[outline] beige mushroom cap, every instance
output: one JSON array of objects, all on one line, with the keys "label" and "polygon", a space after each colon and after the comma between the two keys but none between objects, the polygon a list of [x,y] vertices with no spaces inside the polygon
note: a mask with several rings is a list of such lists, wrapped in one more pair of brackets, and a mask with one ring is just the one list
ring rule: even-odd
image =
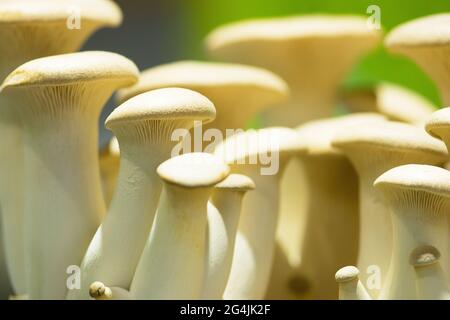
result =
[{"label": "beige mushroom cap", "polygon": [[106,120],[105,124],[108,129],[112,129],[113,127],[135,122],[142,122],[148,120],[168,120],[172,119],[181,120],[185,119],[200,120],[207,122],[212,121],[215,117],[215,108],[213,104],[209,99],[197,92],[188,89],[176,88],[164,88],[143,93],[128,100],[113,111]]},{"label": "beige mushroom cap", "polygon": [[191,89],[199,92],[207,96],[214,101],[217,96],[234,95],[239,96],[245,105],[246,99],[254,99],[257,97],[267,105],[278,102],[287,97],[288,93],[288,89],[286,84],[280,77],[269,71],[260,68],[236,64],[219,63],[192,61],[180,61],[155,67],[142,72],[138,83],[132,87],[120,90],[118,94],[118,100],[122,102],[140,93],[159,88],[168,87],[181,87]]},{"label": "beige mushroom cap", "polygon": [[227,165],[218,158],[210,154],[198,152],[196,153],[189,153],[174,157],[162,163],[157,169],[158,175],[165,181],[171,184],[188,188],[210,187],[213,186],[226,178],[229,173],[230,169]]},{"label": "beige mushroom cap", "polygon": [[414,266],[415,267],[419,267],[428,266],[433,264],[439,261],[441,255],[438,249],[432,246],[428,245],[424,245],[416,248],[411,252],[410,259],[410,264]]},{"label": "beige mushroom cap", "polygon": [[387,47],[393,48],[398,47],[435,46],[439,46],[450,45],[450,13],[444,13],[427,16],[404,23],[392,30],[386,38],[385,42]]},{"label": "beige mushroom cap", "polygon": [[378,150],[385,150],[399,152],[422,153],[432,158],[436,158],[439,160],[445,161],[447,157],[447,152],[444,144],[440,141],[429,136],[423,129],[407,124],[390,121],[376,121],[378,122],[367,123],[363,126],[348,126],[337,133],[333,139],[332,146],[339,148],[364,146],[365,148],[372,147]]},{"label": "beige mushroom cap", "polygon": [[2,91],[14,88],[23,87],[52,86],[58,86],[74,84],[86,82],[109,81],[116,87],[131,85],[137,81],[138,75],[138,70],[135,64],[130,60],[121,55],[115,53],[100,51],[89,51],[83,52],[57,55],[36,59],[28,62],[20,66],[11,73],[4,81],[1,87]]},{"label": "beige mushroom cap", "polygon": [[351,281],[358,278],[359,274],[359,269],[354,266],[347,266],[338,270],[335,275],[335,278],[338,283],[346,282]]},{"label": "beige mushroom cap", "polygon": [[304,142],[307,148],[307,154],[312,155],[339,155],[343,153],[331,145],[333,138],[338,131],[350,125],[356,125],[363,126],[367,123],[386,120],[385,116],[375,113],[371,113],[357,113],[334,118],[330,118],[312,121],[297,127],[296,129],[300,139]]},{"label": "beige mushroom cap", "polygon": [[400,188],[403,190],[408,190],[421,191],[439,195],[450,198],[450,171],[436,166],[413,164],[409,164],[396,167],[387,171],[377,178],[374,183],[374,186],[378,188]]},{"label": "beige mushroom cap", "polygon": [[75,9],[79,9],[82,21],[87,21],[94,22],[100,25],[111,26],[111,27],[118,26],[122,20],[122,14],[120,8],[113,1],[105,0],[38,0],[23,0],[19,1],[15,0],[4,0],[0,2],[0,25],[4,23],[13,24],[17,24],[41,22],[67,21],[71,11]]},{"label": "beige mushroom cap", "polygon": [[[239,46],[242,43],[253,41],[266,41],[268,46],[279,45],[284,42],[286,46],[290,42],[300,39],[323,38],[335,38],[339,37],[351,39],[353,41],[357,38],[374,38],[377,42],[380,37],[378,33],[366,26],[367,17],[348,15],[309,15],[307,16],[296,16],[280,18],[260,19],[256,19],[233,23],[220,27],[212,32],[207,39],[207,48],[212,52],[235,46]],[[282,46],[279,50],[284,50]]]},{"label": "beige mushroom cap", "polygon": [[306,151],[305,144],[298,136],[295,130],[283,127],[272,127],[258,130],[249,130],[235,134],[225,140],[216,146],[214,154],[223,159],[228,163],[232,163],[263,154],[274,152],[278,152],[280,156],[284,154],[292,154]]},{"label": "beige mushroom cap", "polygon": [[428,100],[412,91],[397,85],[389,83],[383,83],[376,87],[376,95],[378,111],[386,115],[390,118],[394,120],[408,121],[410,123],[424,123],[429,116],[436,110],[436,107]]},{"label": "beige mushroom cap", "polygon": [[427,132],[431,135],[437,138],[442,138],[443,136],[447,136],[450,131],[450,106],[439,110],[433,113],[429,118],[427,122],[425,127]]},{"label": "beige mushroom cap", "polygon": [[253,180],[247,176],[246,175],[238,174],[230,174],[228,177],[219,183],[215,185],[216,190],[217,189],[228,190],[247,191],[255,189],[255,184]]}]

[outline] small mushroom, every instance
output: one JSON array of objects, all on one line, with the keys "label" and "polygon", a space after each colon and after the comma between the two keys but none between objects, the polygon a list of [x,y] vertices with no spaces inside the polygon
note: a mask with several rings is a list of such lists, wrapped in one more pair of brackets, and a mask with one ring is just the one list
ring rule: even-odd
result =
[{"label": "small mushroom", "polygon": [[242,204],[243,198],[247,191],[253,190],[255,186],[252,180],[244,175],[235,174],[231,174],[224,180],[216,185],[208,206],[207,245],[205,263],[205,278],[203,284],[202,299],[222,299],[231,268],[236,235]]},{"label": "small mushroom", "polygon": [[[308,122],[296,128],[299,138],[305,145],[306,151],[298,154],[289,162],[297,161],[300,170],[301,188],[286,191],[292,192],[292,197],[297,199],[297,206],[280,214],[285,214],[289,212],[295,213],[297,217],[285,217],[279,220],[280,225],[277,230],[277,235],[279,242],[289,259],[291,270],[281,269],[281,264],[274,263],[272,277],[268,292],[268,298],[282,298],[297,299],[307,297],[321,299],[336,299],[338,292],[335,281],[329,275],[334,273],[340,266],[356,264],[358,245],[358,222],[359,218],[358,193],[358,177],[350,162],[341,151],[331,146],[331,142],[336,132],[345,127],[358,124],[362,126],[366,123],[384,121],[384,116],[373,113],[362,113]],[[288,285],[292,278],[298,277],[298,273],[307,279],[310,284],[308,292],[297,292],[288,289]],[[321,249],[316,249],[319,242]]]},{"label": "small mushroom", "polygon": [[435,247],[427,245],[422,245],[413,250],[410,257],[410,264],[414,267],[417,293],[417,298],[421,300],[450,300],[450,290],[447,279],[440,262],[440,252]]},{"label": "small mushroom", "polygon": [[118,142],[116,137],[113,137],[106,146],[100,152],[99,164],[100,166],[100,174],[102,182],[102,187],[104,200],[107,208],[109,208],[114,192],[116,187],[120,161],[120,150]]},{"label": "small mushroom", "polygon": [[61,299],[65,297],[66,289],[66,268],[72,265],[79,265],[86,249],[100,222],[105,210],[101,189],[98,159],[98,120],[102,106],[117,88],[133,84],[137,80],[138,70],[131,61],[120,55],[107,52],[94,51],[88,52],[58,55],[32,60],[19,67],[8,76],[1,86],[1,95],[10,95],[19,103],[16,107],[23,127],[24,145],[24,191],[27,196],[24,199],[25,232],[27,287],[30,299]]},{"label": "small mushroom", "polygon": [[[70,0],[65,1],[53,0],[20,0],[2,0],[0,4],[0,82],[18,66],[28,61],[41,57],[70,52],[78,50],[88,37],[100,27],[114,27],[120,24],[122,18],[120,9],[114,2],[107,0]],[[0,193],[1,213],[3,221],[3,235],[7,266],[14,292],[19,295],[26,294],[24,251],[24,233],[23,228],[25,224],[23,214],[24,191],[23,182],[23,138],[22,127],[17,110],[17,102],[4,95],[0,95],[0,158],[2,164],[0,168]],[[80,9],[82,28],[78,30],[68,29],[67,24],[70,9],[75,7]]]},{"label": "small mushroom", "polygon": [[393,29],[387,36],[385,40],[385,45],[391,52],[407,56],[420,66],[430,77],[435,83],[439,89],[441,98],[444,105],[450,106],[450,27],[450,13],[441,13],[419,18],[405,23]]},{"label": "small mushroom", "polygon": [[341,98],[344,104],[349,107],[351,111],[361,112],[362,111],[379,112],[387,117],[391,120],[413,124],[423,127],[424,123],[434,111],[438,108],[424,97],[409,89],[392,83],[380,83],[374,90],[368,89],[362,89],[350,91],[343,93]]},{"label": "small mushroom", "polygon": [[339,300],[371,300],[370,296],[359,279],[359,271],[356,267],[352,266],[347,266],[338,270],[335,275],[335,279],[339,286]]},{"label": "small mushroom", "polygon": [[90,297],[96,300],[133,300],[133,299],[129,292],[123,288],[117,287],[108,287],[103,283],[99,281],[94,281],[89,287],[89,293]]},{"label": "small mushroom", "polygon": [[294,130],[287,128],[276,127],[258,130],[251,130],[233,135],[217,146],[214,154],[223,159],[230,165],[232,172],[246,175],[254,181],[257,188],[246,196],[243,201],[230,276],[225,290],[224,299],[262,299],[265,295],[270,276],[270,272],[273,260],[275,238],[278,216],[279,183],[286,164],[292,155],[304,149]]},{"label": "small mushroom", "polygon": [[[365,285],[370,274],[368,268],[372,266],[378,266],[381,278],[381,285],[385,283],[392,250],[392,223],[388,209],[379,190],[373,188],[373,183],[377,177],[387,170],[397,166],[410,163],[438,165],[445,163],[447,156],[446,148],[440,141],[429,136],[423,129],[411,125],[395,122],[379,121],[362,125],[348,126],[338,131],[332,141],[332,145],[343,152],[353,164],[358,174],[359,180],[360,208],[360,227],[358,267],[361,271],[361,279]],[[367,290],[373,298],[378,298],[380,287],[366,285]]]},{"label": "small mushroom", "polygon": [[409,262],[411,253],[417,247],[424,244],[430,245],[445,254],[443,269],[448,271],[447,260],[449,248],[448,244],[450,199],[450,171],[437,167],[426,165],[409,164],[393,168],[382,174],[374,183],[375,188],[380,191],[390,208],[392,220],[393,232],[392,252],[389,269],[385,277],[380,299],[417,299],[414,271]]},{"label": "small mushroom", "polygon": [[367,17],[347,15],[308,15],[290,17],[248,20],[222,26],[211,32],[205,41],[207,50],[212,56],[228,61],[253,65],[265,68],[274,72],[286,80],[291,90],[291,96],[289,102],[281,108],[276,107],[268,110],[263,116],[264,126],[288,126],[293,127],[309,120],[331,116],[332,114],[338,87],[352,66],[366,53],[375,47],[380,41],[380,31],[368,28],[366,24]]},{"label": "small mushroom", "polygon": [[139,82],[134,86],[121,90],[118,95],[120,101],[124,101],[135,95],[149,90],[166,87],[180,87],[194,90],[208,97],[214,104],[217,110],[217,118],[207,127],[218,128],[224,135],[227,129],[244,129],[251,117],[261,110],[286,99],[288,94],[288,89],[284,81],[273,73],[260,68],[234,64],[191,61],[181,61],[153,67],[141,73]]},{"label": "small mushroom", "polygon": [[178,141],[171,139],[173,130],[179,128],[192,129],[195,120],[208,122],[215,118],[215,110],[212,102],[200,94],[191,90],[178,88],[165,88],[147,92],[134,97],[118,107],[110,114],[105,123],[106,127],[114,132],[120,145],[121,155],[118,183],[111,205],[106,216],[91,242],[81,265],[81,290],[70,290],[69,298],[87,298],[85,288],[95,280],[113,284],[127,290],[130,286],[135,270],[151,229],[161,191],[162,184],[156,172],[157,167],[163,162],[171,157],[172,150]]},{"label": "small mushroom", "polygon": [[207,215],[208,200],[213,192],[214,185],[225,179],[229,172],[229,167],[218,158],[206,153],[189,153],[169,159],[158,167],[157,171],[162,180],[164,185],[152,231],[140,258],[130,289],[131,295],[137,299],[200,299],[202,292],[202,285],[204,277]]}]

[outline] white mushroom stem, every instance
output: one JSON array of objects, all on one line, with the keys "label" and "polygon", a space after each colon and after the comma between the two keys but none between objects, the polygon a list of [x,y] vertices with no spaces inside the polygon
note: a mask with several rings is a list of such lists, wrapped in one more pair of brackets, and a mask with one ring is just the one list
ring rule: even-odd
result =
[{"label": "white mushroom stem", "polygon": [[257,130],[251,130],[233,135],[217,146],[215,150],[215,154],[230,164],[233,172],[243,174],[251,178],[255,183],[258,189],[249,194],[243,201],[241,217],[239,224],[230,276],[224,294],[224,299],[262,299],[265,295],[267,286],[269,281],[274,252],[275,232],[277,226],[278,212],[279,182],[286,164],[291,156],[304,148],[298,140],[296,132],[288,128],[276,127]]},{"label": "white mushroom stem", "polygon": [[171,152],[178,140],[172,141],[172,132],[176,129],[183,129],[187,132],[194,124],[195,120],[210,120],[214,118],[215,112],[214,105],[205,97],[188,89],[168,88],[143,93],[129,100],[114,110],[106,121],[106,126],[114,132],[120,144],[121,156],[117,189],[106,217],[97,231],[86,253],[81,266],[82,285],[80,290],[72,290],[68,298],[86,298],[87,286],[95,280],[128,289],[131,284],[135,270],[152,226],[161,191],[162,184],[156,172],[157,167],[171,156]]},{"label": "white mushroom stem", "polygon": [[133,300],[133,298],[128,291],[122,288],[118,287],[109,287],[105,286],[102,282],[96,281],[91,284],[89,288],[89,295],[96,300]]},{"label": "white mushroom stem", "polygon": [[119,169],[120,163],[120,154],[119,145],[116,137],[113,137],[104,149],[100,151],[100,158],[99,160],[103,194],[106,206],[109,208],[114,192],[116,188]]},{"label": "white mushroom stem", "polygon": [[[119,25],[122,19],[120,8],[113,2],[108,0],[70,1],[47,0],[43,1],[24,0],[20,1],[0,1],[0,82],[14,69],[27,61],[40,57],[76,51],[93,32],[102,27],[107,26],[113,27]],[[0,173],[0,196],[1,214],[4,221],[3,228],[8,271],[13,287],[13,291],[17,294],[26,294],[24,229],[25,225],[23,207],[25,197],[23,187],[24,171],[22,125],[17,112],[19,103],[14,101],[9,97],[1,96],[0,101],[0,160],[1,164]],[[68,14],[75,5],[82,12],[83,28],[75,31],[67,28]]]},{"label": "white mushroom stem", "polygon": [[[293,188],[285,191],[292,193],[293,198],[297,199],[294,208],[280,212],[284,214],[290,212],[297,216],[284,219],[281,215],[279,223],[288,224],[278,228],[277,236],[281,244],[290,244],[282,248],[286,253],[291,269],[281,269],[282,263],[275,263],[267,298],[314,299],[337,299],[338,289],[335,281],[328,276],[344,265],[352,265],[357,264],[359,219],[358,177],[350,162],[343,153],[330,145],[336,131],[351,125],[384,121],[384,117],[374,113],[360,113],[350,115],[311,121],[296,128],[299,138],[305,145],[307,149],[304,153],[300,153],[289,162],[288,168],[292,168],[295,160],[299,170],[297,177],[301,179],[301,188]],[[306,279],[308,286],[291,285],[301,278]],[[319,242],[322,250],[316,250]]]},{"label": "white mushroom stem", "polygon": [[208,206],[207,246],[206,250],[205,267],[205,279],[203,284],[202,299],[222,299],[230,272],[235,245],[236,234],[240,215],[243,198],[247,190],[254,189],[254,183],[248,178],[241,175],[232,174],[220,184],[216,186]]},{"label": "white mushroom stem", "polygon": [[68,275],[66,271],[69,266],[79,265],[86,249],[105,211],[101,190],[98,160],[98,120],[101,108],[116,88],[133,83],[136,79],[137,69],[133,63],[120,55],[104,52],[86,52],[82,53],[54,56],[33,60],[21,66],[9,75],[2,87],[2,93],[12,95],[20,102],[17,106],[24,127],[25,189],[26,196],[24,201],[27,287],[30,299],[63,299],[67,290],[66,281]]},{"label": "white mushroom stem", "polygon": [[417,298],[421,300],[450,300],[450,290],[446,276],[439,261],[440,255],[439,251],[435,248],[430,246],[420,246],[411,252],[411,259],[410,263],[414,266],[417,294]]},{"label": "white mushroom stem", "polygon": [[[138,299],[199,299],[201,295],[204,276],[204,268],[207,215],[207,204],[213,190],[213,186],[225,178],[229,170],[227,166],[215,160],[211,163],[207,163],[213,158],[210,154],[192,153],[176,157],[166,161],[158,167],[158,173],[162,177],[164,184],[153,228],[138,264],[130,289],[131,295]],[[206,162],[190,163],[185,163],[198,160]]]},{"label": "white mushroom stem", "polygon": [[1,226],[2,243],[5,255],[5,261],[15,294],[26,294],[25,271],[25,254],[24,233],[23,229],[25,224],[23,214],[24,205],[23,192],[23,151],[22,128],[12,100],[5,97],[0,97],[0,161],[1,165],[0,176],[0,212],[2,221]]},{"label": "white mushroom stem", "polygon": [[361,279],[372,297],[377,298],[386,279],[392,252],[392,223],[388,207],[384,200],[380,190],[373,187],[373,183],[379,175],[393,167],[408,163],[443,164],[447,156],[443,145],[439,141],[428,136],[423,130],[411,125],[386,121],[375,122],[349,126],[339,131],[333,140],[333,145],[344,152],[354,166],[359,176],[360,208],[360,217],[358,267],[361,271]]},{"label": "white mushroom stem", "polygon": [[445,254],[444,263],[448,255],[448,218],[450,206],[450,184],[444,180],[450,181],[450,172],[442,168],[425,165],[405,165],[391,169],[377,179],[374,184],[377,189],[381,191],[390,207],[393,230],[393,242],[391,259],[389,269],[379,299],[417,299],[414,271],[409,262],[411,253],[416,248],[424,244],[430,244]]},{"label": "white mushroom stem", "polygon": [[253,166],[245,170],[239,170],[239,172],[248,176],[255,182],[257,189],[247,195],[242,207],[242,213],[237,234],[231,270],[223,298],[229,300],[263,299],[264,297],[270,276],[274,250],[274,242],[278,216],[279,175],[269,175],[265,176],[261,175],[259,166]]},{"label": "white mushroom stem", "polygon": [[339,300],[371,300],[371,298],[364,286],[359,279],[359,271],[356,267],[352,266],[348,266],[342,268],[336,272],[335,277],[336,281],[339,285]]}]

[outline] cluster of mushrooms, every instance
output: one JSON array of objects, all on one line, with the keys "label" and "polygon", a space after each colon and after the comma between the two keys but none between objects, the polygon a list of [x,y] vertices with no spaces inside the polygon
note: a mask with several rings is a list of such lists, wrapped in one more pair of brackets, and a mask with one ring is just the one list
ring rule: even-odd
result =
[{"label": "cluster of mushrooms", "polygon": [[[204,43],[209,56],[226,62],[181,61],[153,67],[140,73],[132,61],[116,53],[97,51],[73,53],[99,28],[119,26],[123,17],[118,6],[109,0],[1,0],[0,7],[0,197],[1,214],[0,291],[8,291],[7,278],[11,281],[10,299],[356,299],[450,299],[450,173],[446,168],[449,158],[446,146],[450,149],[450,108],[437,109],[420,95],[398,85],[383,83],[372,89],[341,92],[340,85],[351,68],[382,41],[382,31],[369,27],[364,16],[315,15],[243,21],[223,26],[211,32]],[[450,106],[450,13],[422,17],[397,27],[386,36],[383,44],[393,53],[403,55],[415,61],[436,84],[444,106]],[[102,107],[116,90],[117,107],[104,124],[115,135],[108,147],[98,151],[98,121]],[[77,6],[82,14],[81,29],[67,28],[67,14],[69,6]],[[351,111],[346,115],[332,117],[338,100]],[[244,131],[247,123],[258,115],[261,129]],[[224,139],[213,144],[208,128],[223,134]],[[200,122],[201,146],[193,139]],[[173,156],[181,141],[184,149]],[[263,172],[276,162],[275,171]]]}]

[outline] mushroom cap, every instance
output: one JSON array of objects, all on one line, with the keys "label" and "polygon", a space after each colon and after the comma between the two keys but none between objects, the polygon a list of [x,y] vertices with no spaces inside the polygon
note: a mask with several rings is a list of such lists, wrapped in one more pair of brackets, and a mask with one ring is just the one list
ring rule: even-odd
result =
[{"label": "mushroom cap", "polygon": [[335,275],[335,278],[338,283],[346,282],[351,281],[358,278],[359,274],[359,269],[354,266],[347,266],[338,270]]},{"label": "mushroom cap", "polygon": [[330,118],[311,121],[297,127],[296,129],[300,138],[305,144],[307,148],[307,154],[312,155],[339,155],[343,153],[331,145],[334,135],[341,129],[351,125],[355,125],[364,126],[367,122],[382,121],[386,120],[384,116],[376,113],[357,113],[334,118]]},{"label": "mushroom cap", "polygon": [[207,46],[209,50],[213,52],[228,47],[238,46],[243,43],[254,41],[266,41],[268,46],[284,44],[279,50],[285,50],[285,46],[289,46],[291,42],[304,39],[337,38],[343,38],[354,39],[360,37],[368,38],[372,37],[379,38],[378,32],[375,32],[367,27],[367,17],[352,15],[309,15],[305,16],[295,16],[279,18],[257,19],[247,20],[229,24],[218,28],[211,33],[207,38]]},{"label": "mushroom cap", "polygon": [[89,288],[89,294],[92,298],[96,298],[101,296],[105,294],[106,288],[106,287],[103,283],[99,281],[96,281],[92,283]]},{"label": "mushroom cap", "polygon": [[122,102],[140,93],[155,89],[166,87],[181,87],[191,89],[199,92],[207,96],[214,101],[217,95],[240,95],[245,102],[246,97],[252,97],[260,95],[264,95],[266,105],[277,102],[287,97],[288,93],[288,89],[286,84],[280,77],[269,71],[260,68],[236,64],[190,61],[180,61],[154,67],[142,72],[138,83],[129,88],[123,89],[118,92],[118,100]]},{"label": "mushroom cap", "polygon": [[429,165],[409,164],[396,167],[387,171],[377,178],[374,183],[374,186],[378,188],[399,188],[402,190],[408,190],[421,191],[446,197],[450,197],[450,171],[439,167]]},{"label": "mushroom cap", "polygon": [[441,46],[445,46],[450,45],[450,13],[444,13],[440,14],[436,14],[423,17],[402,24],[393,29],[387,36],[385,40],[386,46],[392,48],[398,47]]},{"label": "mushroom cap", "polygon": [[442,161],[445,161],[447,154],[445,146],[441,141],[431,137],[422,129],[412,125],[391,121],[376,121],[367,123],[363,126],[350,125],[338,131],[334,137],[331,145],[338,148],[353,147],[364,147],[363,152],[370,147],[380,150],[386,150],[402,152],[408,151],[418,153],[420,152],[428,155],[431,157],[442,157]]},{"label": "mushroom cap", "polygon": [[209,187],[213,186],[226,178],[229,173],[230,169],[226,164],[212,154],[199,152],[195,153],[189,153],[174,157],[162,163],[157,169],[158,175],[166,182],[176,185],[189,188]]},{"label": "mushroom cap", "polygon": [[119,25],[122,20],[122,14],[119,6],[112,1],[106,0],[38,0],[23,0],[19,1],[15,0],[4,0],[0,2],[0,24],[17,24],[60,21],[66,23],[72,9],[79,9],[82,21],[91,21],[99,24],[113,27]]},{"label": "mushroom cap", "polygon": [[441,255],[438,249],[432,246],[428,245],[423,245],[416,248],[411,252],[410,257],[410,264],[414,266],[415,267],[419,267],[428,266],[438,262]]},{"label": "mushroom cap", "polygon": [[132,61],[121,55],[115,53],[100,51],[88,51],[82,52],[57,55],[36,59],[28,62],[20,66],[11,73],[4,81],[1,87],[2,91],[9,89],[21,87],[54,86],[68,85],[86,82],[105,81],[109,81],[117,86],[124,86],[131,85],[137,81],[139,71],[136,66]]},{"label": "mushroom cap", "polygon": [[225,160],[226,163],[234,163],[237,161],[243,160],[253,156],[257,156],[261,154],[266,154],[272,152],[278,152],[280,156],[283,154],[292,154],[306,151],[305,144],[298,136],[295,130],[284,127],[272,127],[258,130],[249,130],[232,135],[216,146],[214,154]]},{"label": "mushroom cap", "polygon": [[238,174],[229,174],[228,177],[219,183],[215,185],[215,189],[234,190],[243,191],[247,191],[255,189],[255,184],[253,180],[247,176],[246,175]]},{"label": "mushroom cap", "polygon": [[128,100],[114,110],[107,118],[105,124],[109,130],[116,125],[121,125],[133,122],[140,122],[148,120],[159,120],[182,119],[202,120],[206,122],[212,121],[215,117],[215,108],[213,104],[209,99],[197,92],[188,89],[178,88],[165,88],[154,90],[140,94]]},{"label": "mushroom cap", "polygon": [[446,107],[436,111],[430,116],[426,124],[425,128],[428,133],[433,136],[440,139],[446,134],[444,133],[450,132],[450,107]]},{"label": "mushroom cap", "polygon": [[407,121],[410,123],[418,123],[425,122],[428,117],[436,110],[436,107],[429,101],[422,96],[410,90],[394,84],[388,83],[383,83],[376,87],[376,98],[378,111],[386,115],[390,118],[396,120]]}]

